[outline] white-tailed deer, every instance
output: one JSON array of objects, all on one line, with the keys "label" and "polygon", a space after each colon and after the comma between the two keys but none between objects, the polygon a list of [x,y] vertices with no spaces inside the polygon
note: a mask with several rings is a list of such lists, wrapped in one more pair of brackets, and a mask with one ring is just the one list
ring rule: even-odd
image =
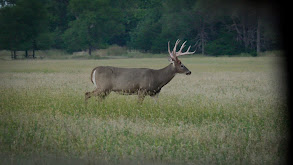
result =
[{"label": "white-tailed deer", "polygon": [[134,94],[138,95],[139,102],[143,102],[145,95],[155,96],[160,92],[162,87],[172,80],[176,73],[184,73],[189,76],[191,73],[181,62],[178,58],[178,56],[186,55],[196,53],[194,52],[189,52],[191,46],[190,45],[186,52],[182,53],[182,51],[185,46],[186,41],[183,43],[178,52],[176,52],[176,48],[180,41],[179,38],[176,42],[172,52],[170,50],[170,42],[168,42],[168,51],[170,56],[169,60],[171,64],[161,69],[157,70],[145,68],[121,68],[109,66],[100,66],[93,69],[91,73],[91,81],[96,87],[95,91],[85,93],[85,101],[93,96],[97,96],[102,99],[106,97],[111,91],[118,92],[122,94]]}]

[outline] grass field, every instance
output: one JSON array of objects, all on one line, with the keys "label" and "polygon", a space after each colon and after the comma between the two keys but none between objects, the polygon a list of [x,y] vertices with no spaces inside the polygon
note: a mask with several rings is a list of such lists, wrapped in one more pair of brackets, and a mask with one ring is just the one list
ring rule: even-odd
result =
[{"label": "grass field", "polygon": [[287,118],[287,110],[282,58],[278,57],[221,57],[217,58],[207,57],[195,57],[193,58],[182,58],[182,62],[193,72],[190,76],[182,75],[176,75],[174,79],[162,89],[157,103],[151,98],[147,96],[142,105],[137,104],[137,96],[123,96],[112,93],[104,101],[99,103],[94,99],[90,99],[87,108],[84,107],[84,93],[95,89],[90,80],[91,69],[100,65],[107,65],[123,67],[146,67],[158,69],[168,65],[167,59],[163,58],[120,59],[104,60],[32,60],[0,61],[0,158],[3,164],[46,164],[50,163],[69,164],[123,163],[144,164],[283,164],[287,155],[286,149],[288,137]]}]

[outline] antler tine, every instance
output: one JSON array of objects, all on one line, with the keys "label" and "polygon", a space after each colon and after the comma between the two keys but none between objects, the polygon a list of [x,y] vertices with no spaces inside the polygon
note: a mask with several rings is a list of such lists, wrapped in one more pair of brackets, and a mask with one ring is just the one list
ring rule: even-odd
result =
[{"label": "antler tine", "polygon": [[175,58],[171,51],[170,50],[170,41],[168,41],[168,50],[169,54],[172,59],[176,59]]},{"label": "antler tine", "polygon": [[177,57],[180,56],[184,55],[193,54],[197,51],[196,50],[192,52],[189,52],[189,51],[191,47],[192,46],[189,46],[186,52],[182,53],[180,52],[177,54],[176,55]]},{"label": "antler tine", "polygon": [[170,45],[170,41],[168,41],[168,51],[171,56]]},{"label": "antler tine", "polygon": [[182,50],[185,46],[185,43],[188,41],[185,41],[182,45],[179,51],[178,50],[178,54],[180,54]]},{"label": "antler tine", "polygon": [[170,46],[170,41],[168,41],[168,51],[171,58],[176,61],[177,60],[179,59],[176,57],[184,55],[193,54],[197,51],[196,50],[193,52],[189,52],[189,51],[191,47],[192,46],[189,46],[186,52],[182,53],[183,48],[186,46],[187,45],[185,45],[187,41],[183,42],[183,44],[181,46],[179,51],[177,53],[176,50],[177,46],[180,42],[180,41],[178,38],[175,44],[172,52],[171,53]]},{"label": "antler tine", "polygon": [[173,51],[173,52],[176,57],[176,48],[180,41],[178,38],[174,46]]}]

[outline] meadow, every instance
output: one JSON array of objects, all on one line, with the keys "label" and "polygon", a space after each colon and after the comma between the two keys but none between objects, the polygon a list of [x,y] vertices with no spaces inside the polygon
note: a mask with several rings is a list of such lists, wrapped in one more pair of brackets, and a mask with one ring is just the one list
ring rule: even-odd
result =
[{"label": "meadow", "polygon": [[137,104],[137,96],[124,96],[112,93],[103,101],[99,103],[95,98],[90,99],[86,109],[84,105],[84,93],[95,89],[90,80],[91,71],[95,66],[106,65],[125,67],[144,67],[157,69],[162,68],[169,64],[167,58],[111,59],[87,60],[0,60],[0,158],[3,164],[50,164],[54,163],[65,164],[95,164],[99,163],[118,164],[130,163],[135,164],[276,164],[282,164],[286,161],[288,136],[285,76],[283,68],[284,66],[282,57],[192,57],[180,59],[192,73],[190,76],[182,75],[176,75],[174,79],[162,89],[157,102],[150,97],[146,97],[142,104]]}]

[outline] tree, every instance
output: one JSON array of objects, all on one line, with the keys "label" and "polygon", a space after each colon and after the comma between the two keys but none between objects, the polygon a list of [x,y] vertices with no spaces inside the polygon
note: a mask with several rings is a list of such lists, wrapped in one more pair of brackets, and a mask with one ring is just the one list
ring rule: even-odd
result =
[{"label": "tree", "polygon": [[161,20],[162,10],[162,2],[158,0],[150,0],[148,1],[138,1],[137,7],[135,11],[135,15],[137,15],[140,20],[138,21],[137,25],[130,33],[130,42],[127,44],[132,48],[138,49],[144,51],[148,51],[152,50],[152,52],[160,52],[164,51],[165,53],[164,46],[163,47],[162,44],[166,45],[165,38],[162,34],[162,24]]},{"label": "tree", "polygon": [[16,52],[16,48],[15,46],[19,44],[21,35],[21,31],[20,33],[17,33],[16,29],[17,21],[14,17],[15,13],[14,8],[5,6],[0,9],[0,49],[8,49],[15,52],[12,54],[12,58],[14,58],[16,57],[15,50]]},{"label": "tree", "polygon": [[[257,4],[248,4],[240,5],[238,4],[233,7],[232,13],[230,13],[230,17],[232,21],[230,25],[232,30],[233,30],[237,33],[236,40],[242,43],[245,49],[245,52],[256,52],[256,55],[260,53],[261,51],[265,49],[267,40],[265,36],[270,30],[266,28],[275,27],[276,20],[270,13],[276,13],[271,11],[272,9],[267,7],[265,4],[261,5]],[[278,33],[275,28],[270,35],[273,36]],[[273,23],[273,26],[268,25]],[[278,40],[275,37],[274,41]]]},{"label": "tree", "polygon": [[17,0],[0,0],[0,8],[7,7],[7,6],[11,6],[15,5],[15,4]]},{"label": "tree", "polygon": [[50,33],[50,35],[53,41],[52,42],[52,47],[58,49],[64,49],[66,48],[62,36],[69,26],[69,22],[73,20],[74,20],[74,16],[69,11],[69,0],[51,0],[46,2],[46,7],[48,11],[48,17],[49,21],[48,26]]},{"label": "tree", "polygon": [[92,50],[106,44],[109,39],[114,35],[120,34],[124,30],[121,22],[120,13],[120,9],[112,7],[112,1],[108,0],[72,0],[69,4],[69,8],[72,13],[75,17],[75,19],[69,23],[69,28],[65,32],[63,36],[67,51],[71,52],[75,51],[88,49],[90,56]]},{"label": "tree", "polygon": [[47,0],[0,0],[0,49],[6,49],[11,50],[14,58],[17,50],[25,50],[48,49],[52,48],[65,49],[69,52],[88,50],[90,55],[93,49],[105,48],[109,45],[116,44],[133,49],[137,49],[154,53],[166,52],[167,41],[171,41],[172,45],[178,38],[182,40],[187,40],[192,47],[191,49],[196,49],[203,54],[209,54],[218,55],[224,52],[231,54],[229,55],[240,53],[238,51],[252,53],[281,48],[280,34],[276,25],[279,25],[278,20],[277,12],[272,9],[265,6],[253,4],[246,4],[241,0],[166,0],[164,1],[158,0]]},{"label": "tree", "polygon": [[35,56],[34,52],[37,48],[37,40],[38,36],[46,30],[46,10],[43,5],[41,1],[37,0],[19,0],[14,4],[5,6],[0,9],[0,37],[1,35],[0,42],[3,47],[1,49],[8,49],[14,52],[13,58],[17,58],[15,52],[18,50],[25,50],[27,55],[27,50],[33,49],[33,57]]}]

